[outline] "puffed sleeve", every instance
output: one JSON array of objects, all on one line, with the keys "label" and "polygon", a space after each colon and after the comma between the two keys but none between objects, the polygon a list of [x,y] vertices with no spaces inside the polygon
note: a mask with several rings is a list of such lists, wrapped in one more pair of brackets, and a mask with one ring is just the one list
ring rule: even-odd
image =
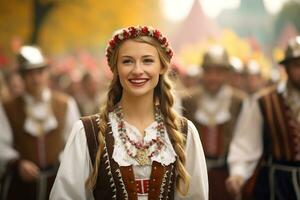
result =
[{"label": "puffed sleeve", "polygon": [[66,145],[62,156],[62,160],[50,195],[50,200],[72,200],[76,199],[85,200],[89,200],[93,199],[91,191],[86,191],[85,186],[85,182],[89,175],[92,168],[84,129],[82,121],[77,121],[74,125],[71,132]]},{"label": "puffed sleeve", "polygon": [[208,181],[206,163],[204,154],[202,146],[197,129],[191,121],[188,121],[188,132],[185,153],[186,151],[186,161],[185,165],[186,169],[191,177],[190,181],[190,185],[188,194],[186,197],[182,197],[176,193],[176,200],[184,199],[193,200],[197,199],[202,200],[208,200]]}]

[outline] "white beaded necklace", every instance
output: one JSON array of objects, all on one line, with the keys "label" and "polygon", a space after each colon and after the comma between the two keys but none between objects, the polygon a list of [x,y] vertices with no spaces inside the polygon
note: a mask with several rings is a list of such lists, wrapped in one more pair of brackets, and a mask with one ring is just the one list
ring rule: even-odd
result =
[{"label": "white beaded necklace", "polygon": [[[157,137],[148,142],[140,141],[136,142],[130,139],[126,131],[124,119],[122,109],[120,105],[117,105],[114,111],[115,115],[116,113],[118,125],[118,130],[121,140],[122,141],[128,155],[133,158],[141,165],[149,165],[150,163],[150,158],[158,154],[164,145],[165,145],[163,140],[165,132],[164,129],[164,124],[162,115],[159,106],[155,106],[155,120],[157,123]],[[149,148],[153,146],[153,144],[157,146],[154,151],[150,152]],[[137,151],[136,152],[135,154],[129,149],[133,148]]]}]

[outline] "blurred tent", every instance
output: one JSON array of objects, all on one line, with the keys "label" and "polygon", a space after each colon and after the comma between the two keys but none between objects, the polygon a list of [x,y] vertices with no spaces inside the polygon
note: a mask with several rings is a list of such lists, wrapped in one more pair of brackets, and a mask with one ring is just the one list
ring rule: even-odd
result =
[{"label": "blurred tent", "polygon": [[235,32],[241,37],[246,38],[255,38],[259,44],[265,52],[270,52],[273,25],[272,21],[272,17],[267,11],[262,0],[241,0],[239,8],[234,10],[225,10],[218,16],[217,20],[222,28],[227,28],[231,29]]},{"label": "blurred tent", "polygon": [[171,38],[170,41],[171,39],[172,46],[175,51],[175,52],[179,52],[184,46],[200,42],[210,38],[218,38],[219,36],[219,29],[216,23],[205,15],[202,9],[200,2],[197,0],[195,0],[190,12],[186,19],[181,23],[175,33]]},{"label": "blurred tent", "polygon": [[[292,38],[298,35],[299,35],[299,33],[293,24],[289,23],[286,23],[286,24],[281,33],[279,36],[278,40],[277,41],[277,46],[283,49],[285,48],[290,38]],[[300,10],[299,11],[300,13]]]}]

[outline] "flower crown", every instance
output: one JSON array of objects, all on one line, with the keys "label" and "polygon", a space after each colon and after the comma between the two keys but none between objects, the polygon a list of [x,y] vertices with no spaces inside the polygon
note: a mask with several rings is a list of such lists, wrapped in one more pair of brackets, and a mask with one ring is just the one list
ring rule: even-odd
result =
[{"label": "flower crown", "polygon": [[114,34],[112,39],[109,42],[108,46],[106,50],[106,55],[108,64],[109,64],[110,58],[115,48],[123,41],[127,39],[134,38],[142,36],[148,36],[153,38],[157,40],[160,44],[162,48],[165,52],[167,56],[171,59],[173,55],[173,52],[166,37],[162,35],[162,33],[157,29],[155,29],[149,26],[138,26],[134,27],[130,27],[122,29],[118,31]]}]

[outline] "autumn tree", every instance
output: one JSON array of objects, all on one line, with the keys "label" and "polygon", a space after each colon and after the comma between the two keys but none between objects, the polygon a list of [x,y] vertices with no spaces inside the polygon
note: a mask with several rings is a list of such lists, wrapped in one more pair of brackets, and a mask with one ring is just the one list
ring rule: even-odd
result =
[{"label": "autumn tree", "polygon": [[161,16],[157,14],[159,10],[159,1],[155,0],[140,1],[138,0],[112,0],[108,1],[102,0],[13,0],[1,0],[0,35],[0,46],[8,51],[12,37],[18,36],[26,43],[35,43],[41,46],[49,53],[58,54],[82,47],[98,50],[105,47],[105,43],[115,29],[130,25],[143,24],[147,24],[159,27],[162,22]]}]

